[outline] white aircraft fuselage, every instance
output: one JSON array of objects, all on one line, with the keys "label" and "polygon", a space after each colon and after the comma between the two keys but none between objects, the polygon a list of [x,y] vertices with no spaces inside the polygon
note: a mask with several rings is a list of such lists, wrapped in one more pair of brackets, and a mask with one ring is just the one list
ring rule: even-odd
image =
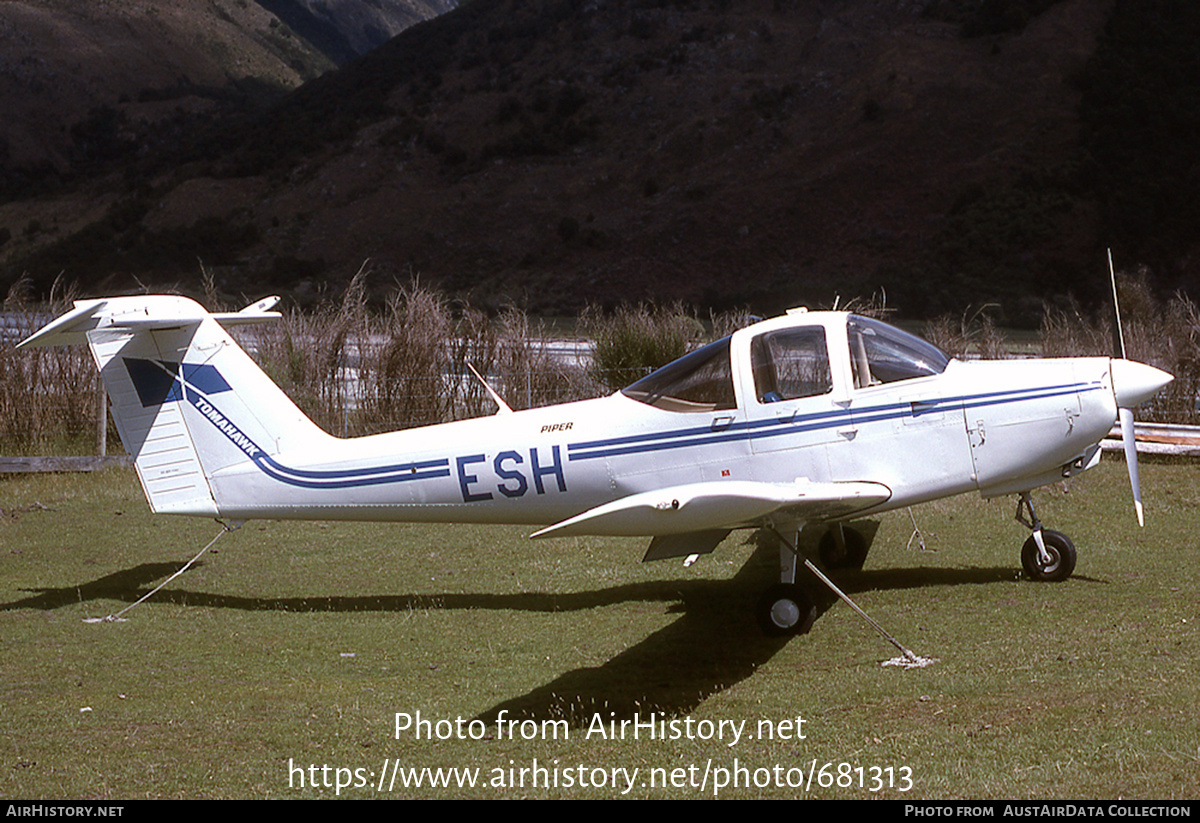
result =
[{"label": "white aircraft fuselage", "polygon": [[[317,437],[268,457],[240,461],[212,473],[210,481],[218,513],[223,517],[550,524],[629,495],[689,484],[743,480],[777,484],[867,481],[888,487],[888,500],[860,509],[860,513],[879,512],[974,490],[993,497],[1061,480],[1078,460],[1093,458],[1096,444],[1112,429],[1117,413],[1107,357],[950,362],[943,373],[854,388],[845,338],[845,314],[810,313],[786,318],[794,323],[812,324],[837,341],[828,348],[848,355],[833,363],[831,391],[818,396],[763,403],[755,394],[749,361],[750,329],[733,336],[730,367],[736,408],[706,411],[663,410],[618,393],[607,397],[360,438]],[[222,413],[221,395],[212,395],[196,407]]]},{"label": "white aircraft fuselage", "polygon": [[[262,518],[549,524],[628,495],[697,482],[739,480],[786,484],[801,478],[816,482],[872,481],[887,486],[892,497],[863,511],[877,512],[977,490],[990,497],[1063,479],[1063,467],[1088,453],[1111,429],[1117,416],[1106,357],[1086,359],[952,362],[943,374],[826,397],[765,405],[749,400],[734,410],[684,413],[658,410],[618,393],[601,398],[352,439],[325,439],[216,470],[210,478],[218,515],[238,519]],[[220,397],[197,401],[198,408],[221,414]],[[247,442],[247,454],[262,451]]]}]

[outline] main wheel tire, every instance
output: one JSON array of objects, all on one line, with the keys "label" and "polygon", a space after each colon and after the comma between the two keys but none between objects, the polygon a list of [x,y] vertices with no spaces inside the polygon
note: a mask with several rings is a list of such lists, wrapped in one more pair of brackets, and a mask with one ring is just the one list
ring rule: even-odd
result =
[{"label": "main wheel tire", "polygon": [[1031,535],[1024,544],[1021,552],[1022,564],[1027,575],[1034,581],[1062,581],[1070,577],[1076,565],[1077,553],[1073,543],[1064,533],[1044,529],[1042,533],[1043,543],[1052,560],[1048,563],[1042,563],[1039,557],[1039,551],[1035,538]]},{"label": "main wheel tire", "polygon": [[816,616],[816,609],[803,589],[797,585],[780,583],[769,588],[760,599],[758,609],[758,618],[764,633],[770,636],[785,636],[806,633],[810,630]]},{"label": "main wheel tire", "polygon": [[835,535],[836,525],[823,534],[818,545],[818,553],[823,565],[828,569],[849,568],[857,569],[862,567],[865,561],[868,549],[866,540],[862,533],[850,527],[842,526],[845,547],[843,551],[839,546]]}]

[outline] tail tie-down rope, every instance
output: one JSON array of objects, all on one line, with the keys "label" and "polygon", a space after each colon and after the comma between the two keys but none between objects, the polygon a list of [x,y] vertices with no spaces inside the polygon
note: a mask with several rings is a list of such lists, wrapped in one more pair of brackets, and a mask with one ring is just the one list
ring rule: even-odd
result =
[{"label": "tail tie-down rope", "polygon": [[99,617],[83,618],[84,623],[102,623],[125,622],[124,615],[135,607],[147,600],[179,576],[185,572],[225,534],[237,530],[243,524],[239,521],[233,521],[228,523],[221,523],[222,528],[217,534],[201,551],[174,573],[152,590],[117,613]]}]

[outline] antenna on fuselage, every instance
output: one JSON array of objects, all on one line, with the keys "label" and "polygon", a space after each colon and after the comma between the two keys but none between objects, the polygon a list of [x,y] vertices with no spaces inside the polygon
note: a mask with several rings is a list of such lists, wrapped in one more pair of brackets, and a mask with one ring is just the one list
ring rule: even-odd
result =
[{"label": "antenna on fuselage", "polygon": [[491,387],[470,362],[465,363],[472,373],[480,382],[491,397],[498,406],[497,414],[506,414],[514,412],[511,408],[495,390]]}]

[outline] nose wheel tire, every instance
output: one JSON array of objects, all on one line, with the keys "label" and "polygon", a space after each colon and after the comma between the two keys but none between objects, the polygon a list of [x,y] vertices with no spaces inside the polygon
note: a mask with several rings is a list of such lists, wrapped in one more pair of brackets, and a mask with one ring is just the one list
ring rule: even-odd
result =
[{"label": "nose wheel tire", "polygon": [[769,588],[760,599],[757,611],[760,624],[765,634],[769,636],[786,636],[805,633],[811,628],[816,616],[816,609],[803,589],[794,584],[779,583]]},{"label": "nose wheel tire", "polygon": [[1061,532],[1045,529],[1042,533],[1043,543],[1049,556],[1049,563],[1041,557],[1035,538],[1031,535],[1024,544],[1021,552],[1022,564],[1027,575],[1034,581],[1062,581],[1070,577],[1076,565],[1076,549],[1071,540]]}]

